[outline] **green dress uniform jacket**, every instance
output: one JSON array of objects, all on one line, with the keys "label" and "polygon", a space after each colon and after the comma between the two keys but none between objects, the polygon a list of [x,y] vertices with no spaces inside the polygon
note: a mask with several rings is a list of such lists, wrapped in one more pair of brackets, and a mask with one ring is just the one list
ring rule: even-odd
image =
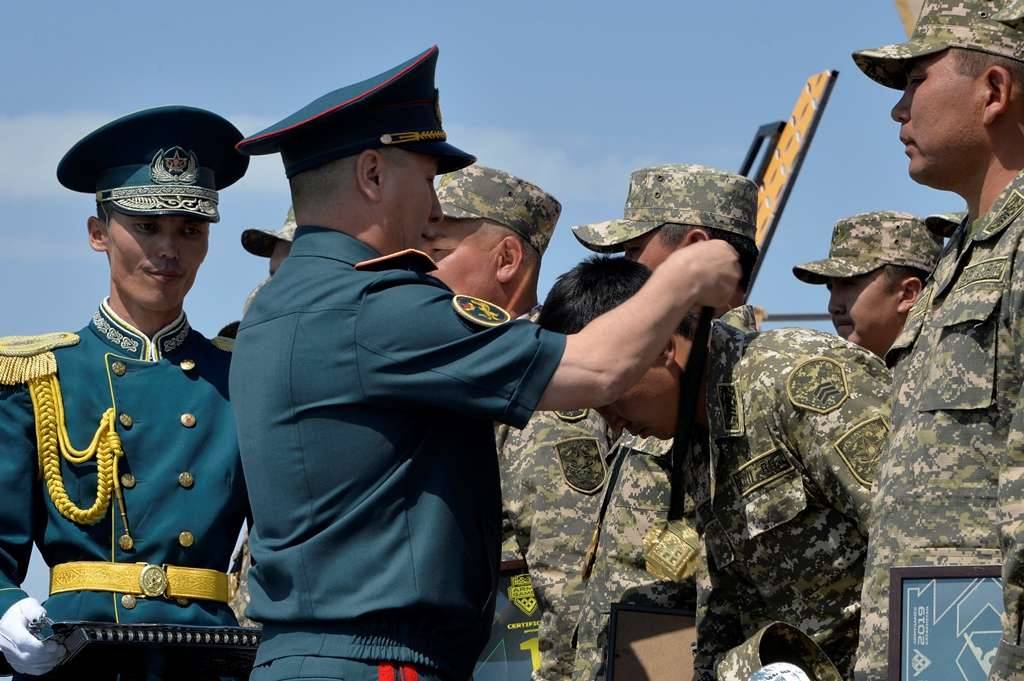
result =
[{"label": "green dress uniform jacket", "polygon": [[[25,577],[34,543],[50,569],[71,562],[167,565],[225,571],[248,507],[227,383],[230,355],[190,327],[184,315],[150,339],[118,318],[104,302],[88,326],[77,333],[0,340],[0,424],[0,613],[27,595],[19,587]],[[54,621],[89,621],[234,626],[237,622],[226,602],[74,589],[75,580],[53,574],[50,591],[57,591],[43,604]],[[114,426],[124,453],[117,461],[117,479],[124,506],[123,518],[115,489],[110,492],[108,506],[90,522],[75,522],[60,511],[70,505],[54,501],[54,481],[62,481],[67,501],[83,510],[92,506],[98,494],[98,457],[76,464],[60,453],[49,459],[37,447],[37,421],[27,379],[29,373],[57,378],[63,410],[57,409],[57,426],[64,424],[69,446],[85,451],[104,422]]]},{"label": "green dress uniform jacket", "polygon": [[[565,339],[526,321],[502,323],[509,315],[483,301],[453,294],[441,282],[421,272],[433,265],[422,253],[381,258],[371,247],[343,233],[318,227],[299,227],[290,256],[255,299],[240,327],[231,375],[244,466],[253,505],[249,616],[265,625],[256,665],[291,656],[341,657],[422,665],[454,679],[467,679],[487,638],[493,612],[500,543],[500,494],[493,422],[524,427],[561,359]],[[477,321],[456,303],[477,311]]]}]

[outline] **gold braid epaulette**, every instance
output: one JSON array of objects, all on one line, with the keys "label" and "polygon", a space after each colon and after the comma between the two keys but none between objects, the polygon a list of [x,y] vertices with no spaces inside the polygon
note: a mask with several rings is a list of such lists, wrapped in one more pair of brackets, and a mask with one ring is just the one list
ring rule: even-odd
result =
[{"label": "gold braid epaulette", "polygon": [[77,344],[80,340],[77,334],[66,332],[60,332],[31,336],[15,336],[0,338],[0,385],[18,385],[27,383],[31,379],[55,374],[57,370],[56,359],[52,350]]},{"label": "gold braid epaulette", "polygon": [[[34,409],[39,467],[49,494],[57,510],[66,518],[78,524],[92,525],[105,517],[113,494],[119,485],[118,472],[118,461],[123,455],[121,441],[116,432],[114,408],[108,408],[102,415],[99,426],[89,446],[83,451],[76,450],[71,444],[67,431],[60,385],[56,373],[30,379],[28,385]],[[71,501],[65,488],[61,468],[61,458],[78,465],[95,458],[97,465],[97,489],[94,503],[87,509],[80,508]]]}]

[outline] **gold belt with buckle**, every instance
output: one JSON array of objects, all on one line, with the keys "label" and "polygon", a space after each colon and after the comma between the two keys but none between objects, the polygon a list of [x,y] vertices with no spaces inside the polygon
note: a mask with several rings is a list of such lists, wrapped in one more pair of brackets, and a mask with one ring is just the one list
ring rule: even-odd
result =
[{"label": "gold belt with buckle", "polygon": [[50,595],[72,591],[104,591],[156,598],[160,597],[208,600],[228,603],[228,576],[216,570],[140,563],[113,563],[94,561],[80,561],[60,564],[51,568],[50,583]]}]

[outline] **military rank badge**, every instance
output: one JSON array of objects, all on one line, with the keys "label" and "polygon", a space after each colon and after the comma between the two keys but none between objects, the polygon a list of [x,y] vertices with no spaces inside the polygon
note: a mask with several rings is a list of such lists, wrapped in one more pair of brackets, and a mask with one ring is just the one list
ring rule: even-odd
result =
[{"label": "military rank badge", "polygon": [[476,325],[484,327],[497,327],[510,321],[511,317],[509,313],[499,306],[482,299],[462,294],[453,296],[452,303],[455,311],[462,317]]},{"label": "military rank badge", "polygon": [[199,166],[196,154],[181,147],[175,146],[166,151],[162,149],[155,154],[150,166],[151,181],[158,184],[194,184],[199,177]]}]

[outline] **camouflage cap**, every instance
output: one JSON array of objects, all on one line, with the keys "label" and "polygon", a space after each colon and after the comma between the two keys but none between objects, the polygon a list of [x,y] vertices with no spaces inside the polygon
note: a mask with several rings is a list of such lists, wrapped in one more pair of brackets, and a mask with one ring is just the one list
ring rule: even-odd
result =
[{"label": "camouflage cap", "polygon": [[793,273],[799,280],[812,284],[826,284],[829,279],[854,277],[871,272],[887,264],[910,267],[930,272],[936,264],[941,247],[941,240],[928,231],[923,221],[910,214],[890,211],[879,211],[859,214],[838,221],[834,228],[828,258],[793,267]]},{"label": "camouflage cap", "polygon": [[700,165],[680,164],[643,168],[632,173],[623,219],[574,226],[571,231],[587,249],[603,253],[621,252],[625,242],[645,234],[667,223],[672,223],[711,228],[734,233],[754,241],[757,200],[757,186],[750,180],[739,175]]},{"label": "camouflage cap", "polygon": [[918,21],[908,41],[853,53],[854,62],[867,76],[887,87],[902,89],[906,87],[906,72],[908,60],[935,54],[952,47],[974,50],[1001,56],[1024,62],[1024,33],[1017,29],[1024,28],[1024,2],[1011,2],[1005,9],[1001,0],[925,0]]},{"label": "camouflage cap", "polygon": [[925,224],[929,231],[938,236],[944,238],[949,238],[955,231],[963,221],[966,216],[966,212],[962,212],[939,213],[930,215],[925,218]]},{"label": "camouflage cap", "polygon": [[275,246],[278,241],[292,242],[297,227],[294,215],[294,209],[290,206],[282,227],[278,230],[271,230],[255,228],[250,228],[243,231],[241,235],[241,242],[244,249],[254,255],[269,258],[272,254]]},{"label": "camouflage cap", "polygon": [[536,185],[502,171],[479,165],[474,165],[440,177],[437,194],[444,214],[449,217],[463,219],[486,219],[507,227],[525,239],[543,256],[561,212],[561,205],[559,201]]}]

